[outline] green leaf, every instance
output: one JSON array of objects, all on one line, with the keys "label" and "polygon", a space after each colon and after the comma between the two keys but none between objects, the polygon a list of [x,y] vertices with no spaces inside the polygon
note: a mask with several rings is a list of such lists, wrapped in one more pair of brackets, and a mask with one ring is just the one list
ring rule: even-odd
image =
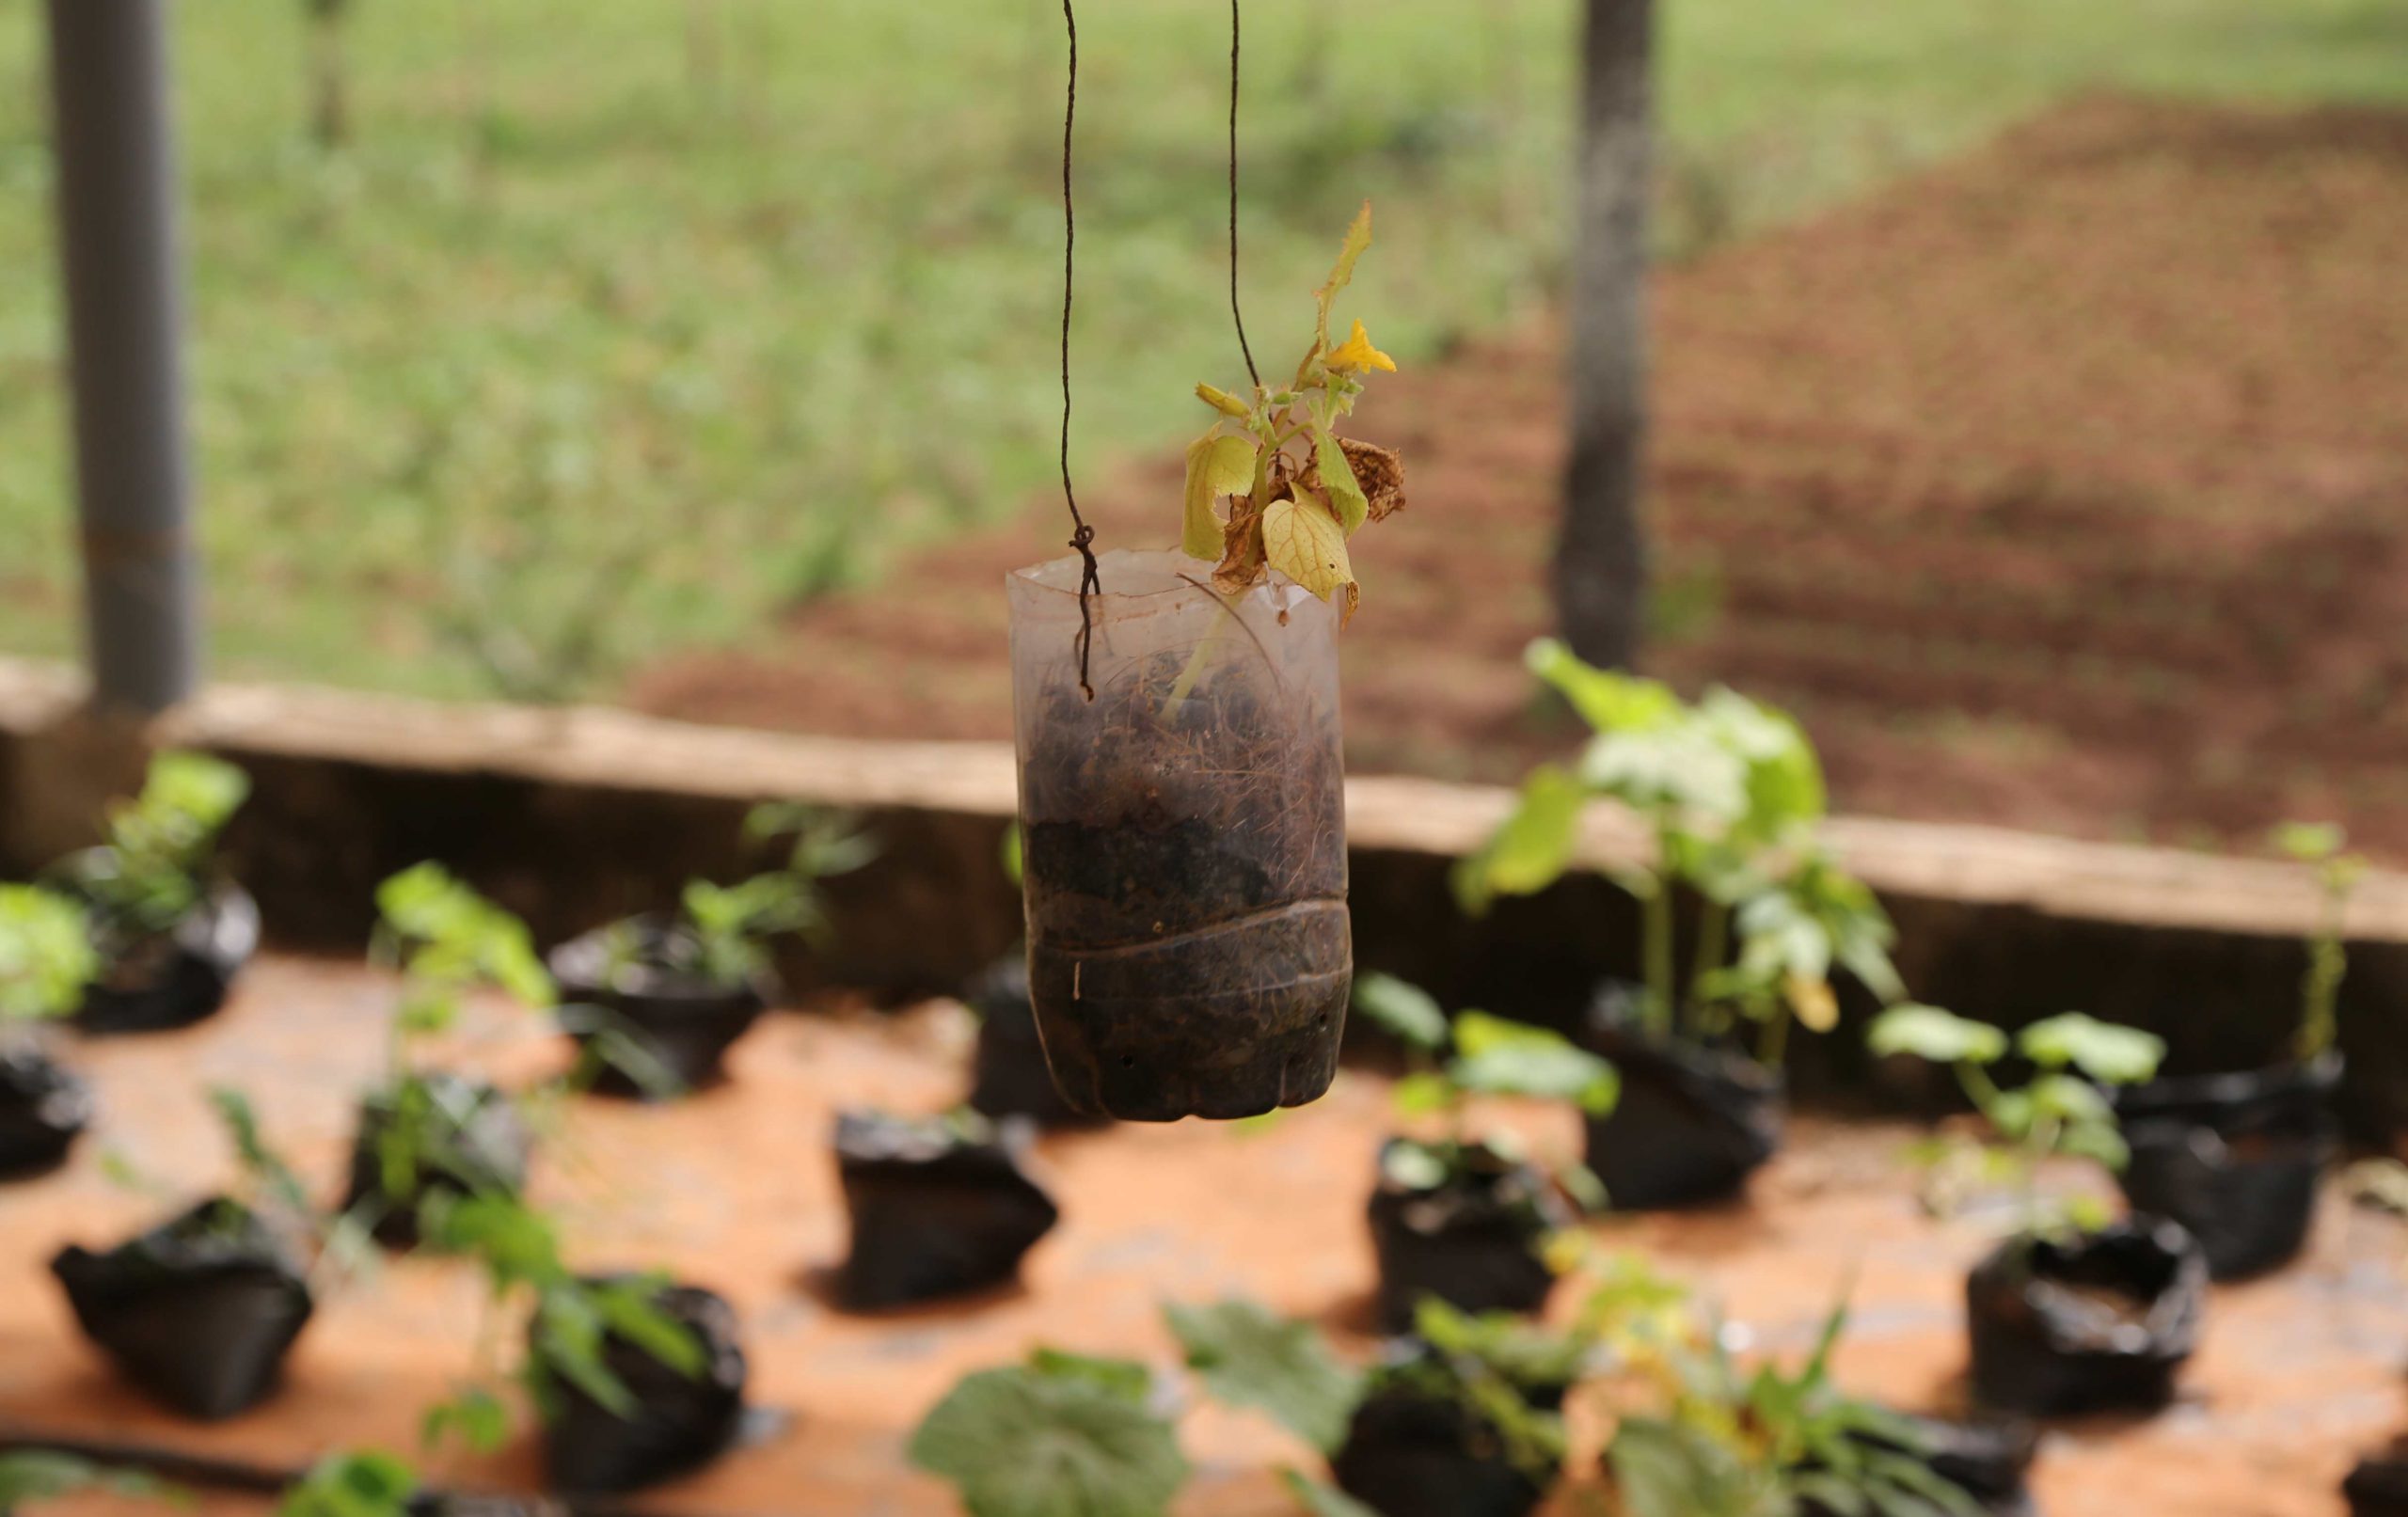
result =
[{"label": "green leaf", "polygon": [[1433,1052],[1443,1049],[1448,1039],[1448,1019],[1436,1001],[1423,990],[1389,974],[1365,972],[1354,976],[1352,996],[1353,1010],[1410,1047]]},{"label": "green leaf", "polygon": [[1085,1355],[1041,1346],[1031,1351],[1030,1367],[1040,1374],[1084,1381],[1140,1406],[1147,1405],[1153,1390],[1153,1373],[1145,1364],[1130,1359]]},{"label": "green leaf", "polygon": [[1449,1078],[1462,1089],[1475,1093],[1576,1100],[1592,1116],[1608,1114],[1619,1097],[1619,1075],[1608,1061],[1577,1048],[1554,1031],[1467,1010],[1454,1020],[1454,1035],[1459,1055],[1449,1067]]},{"label": "green leaf", "polygon": [[293,1217],[314,1221],[316,1212],[306,1185],[265,1140],[246,1093],[229,1086],[211,1086],[207,1097],[234,1143],[241,1166],[257,1186]]},{"label": "green leaf", "polygon": [[617,1280],[585,1288],[594,1309],[611,1338],[620,1339],[687,1380],[699,1377],[709,1364],[704,1343],[689,1326],[665,1313],[657,1303],[666,1282],[657,1276],[634,1280]]},{"label": "green leaf", "polygon": [[286,1492],[277,1509],[278,1517],[404,1517],[419,1481],[408,1464],[390,1455],[372,1450],[342,1452],[320,1461],[304,1478]]},{"label": "green leaf", "polygon": [[908,1448],[911,1463],[953,1483],[971,1517],[1162,1517],[1190,1472],[1170,1427],[1142,1406],[1085,1378],[1043,1374],[1024,1367],[977,1372],[962,1380],[921,1422]]},{"label": "green leaf", "polygon": [[1471,915],[1482,915],[1497,896],[1535,893],[1561,877],[1576,850],[1579,817],[1588,798],[1578,781],[1556,766],[1541,765],[1525,779],[1515,809],[1479,852],[1460,861],[1451,874],[1458,903]]},{"label": "green leaf", "polygon": [[53,1018],[71,1014],[81,1003],[85,988],[101,970],[86,911],[79,902],[33,885],[0,885],[0,1020]]},{"label": "green leaf", "polygon": [[2302,862],[2320,862],[2337,856],[2346,844],[2346,833],[2336,824],[2291,821],[2281,824],[2273,830],[2272,840],[2276,849]]},{"label": "green leaf", "polygon": [[1663,731],[1681,723],[1685,710],[1677,695],[1663,682],[1601,670],[1580,660],[1564,643],[1553,639],[1540,639],[1528,645],[1525,664],[1537,676],[1562,694],[1588,724],[1598,733]]},{"label": "green leaf", "polygon": [[2153,1078],[2164,1056],[2167,1045],[2154,1035],[2100,1021],[2080,1012],[2067,1012],[2029,1025],[2018,1037],[2018,1049],[2035,1063],[2048,1068],[2075,1067],[2100,1082],[2114,1084],[2135,1083]]},{"label": "green leaf", "polygon": [[1226,435],[1218,425],[1190,445],[1187,450],[1181,548],[1189,557],[1217,562],[1225,549],[1224,524],[1212,508],[1218,498],[1250,493],[1259,447],[1253,436]]},{"label": "green leaf", "polygon": [[1751,1468],[1736,1452],[1701,1430],[1685,1424],[1645,1417],[1624,1417],[1619,1424],[1607,1456],[1627,1517],[1773,1517],[1782,1509],[1770,1473]]},{"label": "green leaf", "polygon": [[1998,1029],[1924,1003],[1909,1003],[1891,1008],[1877,1019],[1868,1031],[1867,1041],[1872,1052],[1881,1056],[1905,1054],[1943,1065],[1966,1064],[1989,1065],[2004,1055],[2008,1046],[2006,1035]]},{"label": "green leaf", "polygon": [[425,1450],[437,1449],[446,1439],[455,1433],[469,1450],[481,1453],[496,1452],[509,1438],[509,1414],[499,1399],[483,1387],[469,1387],[452,1398],[430,1407],[421,1418],[420,1442]]},{"label": "green leaf", "polygon": [[1252,1300],[1231,1299],[1208,1306],[1165,1305],[1164,1318],[1182,1346],[1188,1367],[1196,1372],[1211,1394],[1228,1405],[1259,1410],[1323,1452],[1334,1450],[1343,1439],[1360,1391],[1360,1376],[1338,1360],[1309,1323],[1285,1319]]},{"label": "green leaf", "polygon": [[1307,1517],[1382,1517],[1379,1512],[1333,1486],[1311,1478],[1291,1467],[1282,1467],[1276,1472],[1283,1485]]},{"label": "green leaf", "polygon": [[[1344,534],[1351,538],[1369,517],[1370,504],[1350,462],[1335,436],[1323,431],[1317,434],[1315,452],[1320,480]],[[1249,481],[1253,462],[1248,458]]]},{"label": "green leaf", "polygon": [[1423,1145],[1410,1142],[1389,1144],[1382,1152],[1381,1162],[1383,1173],[1388,1180],[1407,1191],[1430,1191],[1442,1186],[1448,1177],[1449,1166],[1444,1157]]}]

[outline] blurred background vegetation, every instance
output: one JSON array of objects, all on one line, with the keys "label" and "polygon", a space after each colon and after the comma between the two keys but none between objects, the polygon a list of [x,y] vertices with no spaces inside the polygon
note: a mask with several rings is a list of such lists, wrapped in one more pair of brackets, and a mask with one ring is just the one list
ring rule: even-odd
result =
[{"label": "blurred background vegetation", "polygon": [[[634,660],[740,637],[783,606],[876,577],[902,548],[1009,513],[1051,477],[1060,243],[1056,188],[1062,39],[1056,0],[210,0],[179,8],[176,67],[187,178],[197,439],[215,671],[446,694],[555,699],[602,690]],[[2408,99],[2397,0],[1669,0],[1661,53],[1663,253],[1685,258],[1946,151],[2069,92],[2099,87],[2279,101]],[[1379,204],[1379,240],[1360,293],[1384,346],[1413,361],[1545,306],[1560,265],[1577,8],[1570,0],[1339,0],[1250,8],[1244,121],[1245,295],[1257,347],[1285,359],[1333,239],[1361,197]],[[1078,464],[1163,449],[1193,422],[1190,384],[1237,372],[1220,280],[1227,10],[1219,0],[1107,0],[1083,14]],[[77,635],[39,4],[0,3],[0,651],[65,655]],[[316,99],[333,82],[344,98],[340,142],[327,143]]]}]

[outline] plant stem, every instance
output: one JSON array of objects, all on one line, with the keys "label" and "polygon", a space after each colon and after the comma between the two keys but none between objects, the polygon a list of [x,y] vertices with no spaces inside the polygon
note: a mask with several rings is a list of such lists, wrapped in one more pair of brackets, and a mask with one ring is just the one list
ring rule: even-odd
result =
[{"label": "plant stem", "polygon": [[1779,1069],[1785,1059],[1785,1048],[1792,1017],[1788,1007],[1777,1003],[1772,1016],[1766,1020],[1764,1037],[1759,1049],[1759,1062],[1768,1068]]},{"label": "plant stem", "polygon": [[1701,988],[1710,974],[1721,968],[1728,950],[1730,911],[1727,906],[1710,896],[1703,897],[1698,924],[1698,935],[1687,999],[1687,1011],[1693,1016],[1703,1007]]},{"label": "plant stem", "polygon": [[1657,865],[1652,876],[1654,887],[1643,902],[1643,966],[1648,993],[1650,1029],[1660,1036],[1671,1036],[1675,1023],[1673,883],[1666,864],[1671,853],[1669,830],[1659,829],[1657,840]]}]

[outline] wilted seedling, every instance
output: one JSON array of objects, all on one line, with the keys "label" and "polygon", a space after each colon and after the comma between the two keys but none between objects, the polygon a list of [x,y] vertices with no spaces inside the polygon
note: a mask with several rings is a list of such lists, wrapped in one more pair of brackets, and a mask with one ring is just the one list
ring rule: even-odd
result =
[{"label": "wilted seedling", "polygon": [[1390,450],[1335,434],[1336,423],[1351,413],[1370,371],[1395,371],[1394,361],[1371,345],[1360,321],[1342,343],[1329,340],[1333,305],[1371,240],[1370,208],[1366,204],[1350,228],[1329,278],[1316,292],[1315,333],[1291,379],[1283,386],[1253,385],[1250,399],[1201,384],[1196,394],[1221,416],[1188,450],[1181,549],[1193,558],[1217,562],[1212,584],[1225,594],[1240,594],[1275,569],[1322,599],[1340,596],[1341,625],[1360,599],[1346,544],[1366,521],[1381,519],[1404,506],[1402,461]]},{"label": "wilted seedling", "polygon": [[[1528,650],[1528,666],[1583,717],[1595,734],[1576,767],[1543,765],[1527,777],[1516,807],[1481,850],[1459,862],[1452,882],[1465,910],[1481,914],[1500,896],[1534,893],[1556,882],[1575,861],[1582,817],[1592,801],[1611,801],[1642,821],[1654,846],[1647,862],[1619,871],[1614,878],[1640,903],[1644,1024],[1656,1035],[1710,1041],[1729,1036],[1741,1017],[1762,1024],[1761,1056],[1778,1064],[1792,1018],[1814,1031],[1829,1031],[1838,1018],[1833,969],[1846,968],[1886,1003],[1905,994],[1888,954],[1895,933],[1870,890],[1840,869],[1814,839],[1827,804],[1819,761],[1801,729],[1786,713],[1719,687],[1691,705],[1662,682],[1592,668],[1553,640],[1540,640]],[[1696,892],[1701,907],[1686,987],[1679,972],[1674,901],[1683,887]]]},{"label": "wilted seedling", "polygon": [[2037,1193],[2037,1169],[2053,1155],[2083,1158],[2120,1171],[2130,1154],[2102,1085],[2135,1084],[2154,1077],[2165,1052],[2163,1041],[2150,1034],[2100,1021],[2081,1013],[2067,1013],[2028,1025],[2013,1041],[2012,1050],[2035,1067],[2031,1081],[2020,1088],[2002,1089],[1989,1071],[2011,1051],[2009,1038],[1999,1029],[1932,1006],[1912,1003],[1893,1008],[1873,1023],[1867,1044],[1877,1056],[1907,1055],[1950,1067],[1989,1128],[1990,1142],[1952,1147],[1938,1156],[1925,1200],[1938,1211],[1955,1210],[1969,1177],[2011,1185],[2019,1199],[2020,1231],[2037,1234],[2068,1225],[2087,1230],[2104,1223],[2094,1204],[2079,1199],[2050,1209]]}]

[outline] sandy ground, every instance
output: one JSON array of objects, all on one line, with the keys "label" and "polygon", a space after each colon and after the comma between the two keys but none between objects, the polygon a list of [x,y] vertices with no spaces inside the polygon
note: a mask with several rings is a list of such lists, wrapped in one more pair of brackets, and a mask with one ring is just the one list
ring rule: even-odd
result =
[{"label": "sandy ground", "polygon": [[[940,1514],[953,1509],[947,1491],[904,1467],[900,1446],[920,1414],[965,1370],[1016,1359],[1036,1343],[1171,1360],[1158,1304],[1246,1292],[1324,1324],[1350,1355],[1372,1351],[1364,1324],[1372,1268],[1362,1216],[1373,1148],[1388,1124],[1385,1079],[1350,1069],[1326,1099],[1266,1128],[1129,1127],[1048,1139],[1042,1155],[1066,1217],[1030,1258],[1024,1288],[943,1309],[863,1319],[833,1309],[816,1275],[846,1245],[828,1133],[840,1102],[935,1111],[958,1098],[971,1023],[958,1006],[937,1002],[904,1016],[772,1014],[736,1051],[732,1083],[672,1109],[588,1100],[575,1105],[539,1169],[539,1191],[563,1212],[579,1265],[664,1266],[729,1295],[741,1310],[766,1434],[699,1476],[643,1498],[643,1509],[693,1514]],[[229,1160],[199,1089],[216,1081],[249,1088],[272,1134],[309,1174],[337,1183],[355,1090],[375,1069],[388,983],[350,966],[272,958],[256,966],[226,1014],[190,1032],[72,1048],[105,1098],[104,1125],[59,1175],[0,1190],[0,1424],[294,1468],[339,1446],[414,1448],[420,1414],[468,1363],[478,1289],[455,1264],[407,1260],[321,1308],[275,1400],[223,1426],[193,1427],[125,1392],[77,1335],[44,1263],[63,1240],[114,1241],[162,1206],[104,1177],[103,1153],[119,1152],[171,1194],[195,1194],[225,1175]],[[2408,1239],[2387,1222],[2333,1207],[2308,1261],[2269,1282],[2220,1290],[2181,1403],[2156,1419],[2068,1424],[2050,1433],[2036,1482],[2052,1517],[2327,1517],[2351,1458],[2400,1424],[2408,1310],[2399,1271]],[[1856,1329],[1842,1364],[1851,1384],[1912,1407],[1949,1408],[1961,1397],[1960,1272],[1984,1246],[1977,1228],[1924,1220],[1899,1154],[1909,1130],[1805,1120],[1747,1208],[1596,1225],[1602,1244],[1639,1248],[1715,1295],[1761,1345],[1799,1350],[1835,1292],[1855,1280]],[[1264,1423],[1206,1409],[1181,1430],[1200,1475],[1180,1510],[1188,1517],[1271,1517],[1287,1509],[1262,1471],[1307,1455]],[[539,1027],[486,1012],[458,1058],[507,1077],[550,1067],[560,1050]],[[534,1468],[525,1438],[504,1457],[450,1472],[468,1486],[527,1489]],[[1577,1137],[1567,1113],[1497,1111],[1539,1147],[1569,1153]],[[264,1509],[229,1498],[209,1512]],[[1590,1511],[1575,1493],[1555,1509]]]}]

